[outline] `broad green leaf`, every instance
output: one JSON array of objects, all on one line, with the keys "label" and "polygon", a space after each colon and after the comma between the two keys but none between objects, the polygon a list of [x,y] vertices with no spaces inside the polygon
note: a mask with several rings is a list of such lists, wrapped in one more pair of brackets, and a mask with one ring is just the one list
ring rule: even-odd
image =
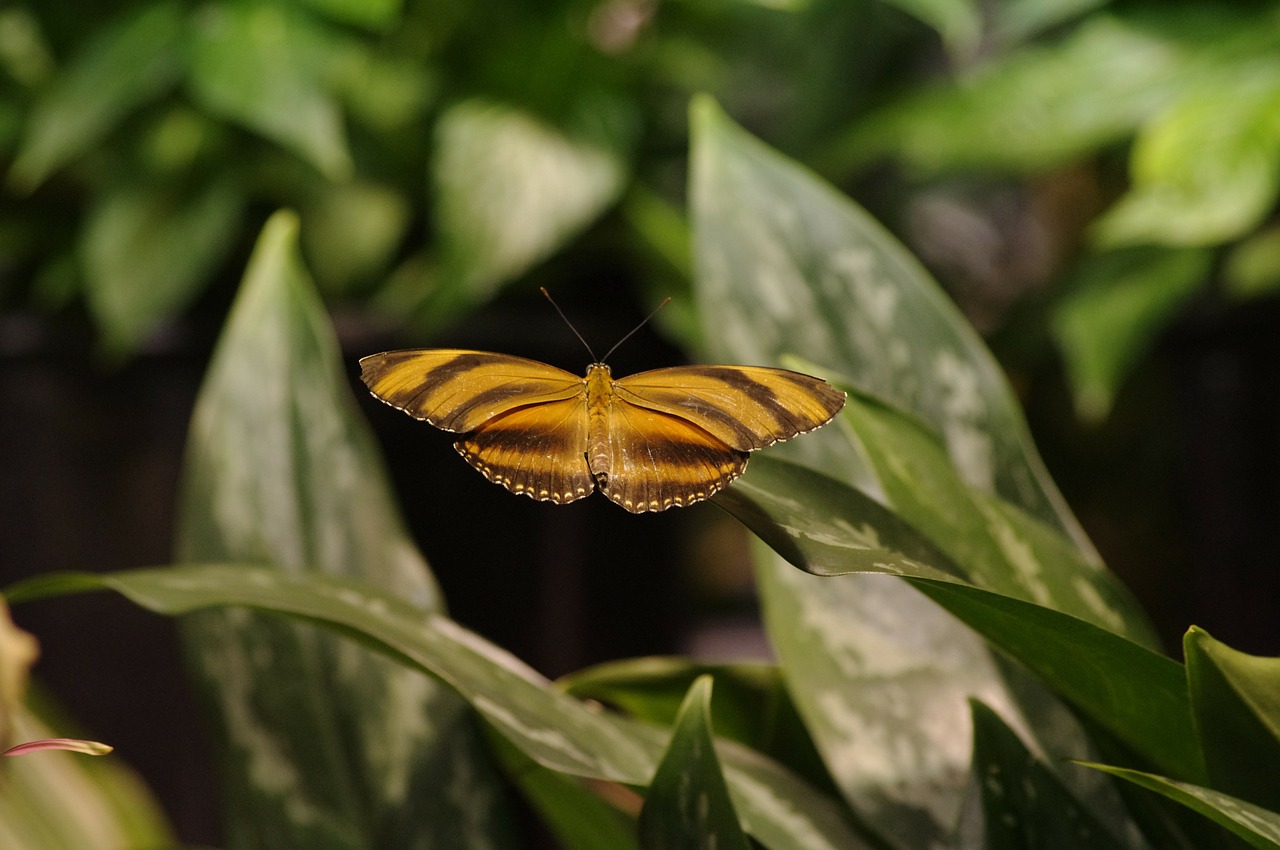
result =
[{"label": "broad green leaf", "polygon": [[98,30],[94,38],[57,74],[29,117],[26,132],[8,178],[19,190],[30,191],[47,179],[49,175],[99,145],[131,112],[176,85],[181,69],[179,43],[184,27],[184,11],[178,3],[162,2],[142,5],[139,11]]},{"label": "broad green leaf", "polygon": [[1064,535],[1011,504],[967,485],[949,462],[940,439],[916,419],[853,392],[841,416],[851,426],[873,463],[888,503],[898,515],[949,556],[965,579],[976,586],[1068,613],[1152,648],[1158,648],[1159,641],[1131,595],[1111,574],[1086,559]]},{"label": "broad green leaf", "polygon": [[976,50],[981,36],[982,16],[977,4],[970,0],[881,0],[916,17],[936,30],[951,53],[965,58]]},{"label": "broad green leaf", "polygon": [[1171,101],[1187,62],[1184,49],[1159,32],[1112,15],[1093,15],[1060,43],[1024,49],[978,68],[969,78],[906,97],[860,119],[832,156],[848,168],[882,156],[893,156],[922,174],[976,168],[1020,172],[1051,168],[1126,137]]},{"label": "broad green leaf", "polygon": [[[400,848],[428,827],[441,844],[501,843],[507,825],[497,789],[481,753],[467,705],[437,681],[307,625],[228,609],[200,614],[184,624],[193,662],[209,695],[221,737],[230,844],[235,847]],[[252,258],[197,401],[187,451],[177,544],[178,559],[264,562],[290,573],[322,572],[367,580],[397,595],[418,618],[441,608],[438,589],[403,527],[372,437],[355,407],[331,327],[298,255],[297,217],[281,212],[268,222]]]},{"label": "broad green leaf", "polygon": [[[883,579],[868,577],[830,579],[857,571],[910,577],[912,585],[1027,668],[1087,716],[1165,772],[1195,780],[1204,775],[1182,668],[1169,658],[1073,616],[971,585],[933,544],[893,514],[862,493],[817,472],[769,458],[757,458],[746,476],[715,500],[796,567],[815,576],[785,570],[761,571],[774,580],[822,586],[790,602],[805,607],[786,620],[794,631],[811,630],[829,644],[824,648],[814,639],[802,663],[824,663],[822,656],[840,657],[837,639],[856,645],[857,630],[877,631],[875,618],[838,627],[829,621],[848,616],[834,605],[844,598],[839,585],[849,583],[858,594],[876,596]],[[925,642],[936,627],[916,610],[891,610],[883,599],[868,607],[880,620],[916,619],[915,641]],[[863,653],[872,653],[885,681],[892,681],[895,670],[882,669],[910,656],[910,646],[868,644]],[[837,688],[839,679],[815,680],[813,693],[792,692],[799,706]],[[963,652],[963,644],[947,650],[934,646],[933,665],[940,665]],[[910,709],[937,711],[937,706],[911,701]],[[799,639],[771,627],[773,640]],[[974,694],[1003,713],[1005,705]],[[786,597],[765,595],[766,603],[776,605]],[[780,494],[803,493],[803,500]]]},{"label": "broad green leaf", "polygon": [[[691,197],[698,296],[710,358],[729,362],[772,363],[797,354],[821,375],[826,369],[913,412],[945,436],[949,456],[967,483],[996,493],[1057,528],[1076,529],[1031,447],[1020,412],[999,368],[971,328],[914,259],[869,216],[805,170],[763,146],[729,122],[708,99],[694,104]],[[907,587],[888,579],[835,583],[810,579],[773,557],[757,565],[766,623],[793,698],[838,786],[860,815],[889,840],[906,849],[947,841],[963,801],[970,749],[966,734],[969,696],[1016,713],[988,650],[970,631]],[[788,454],[880,496],[884,491],[866,451],[842,422],[782,447]],[[801,502],[805,492],[785,483],[780,491]],[[768,541],[785,554],[790,543],[775,536]],[[824,536],[850,530],[823,528]]]},{"label": "broad green leaf", "polygon": [[1280,846],[1280,814],[1212,789],[1134,770],[1099,764],[1087,765],[1121,778],[1160,794],[1201,814],[1229,830],[1259,850],[1277,850]]},{"label": "broad green leaf", "polygon": [[[77,753],[50,751],[3,759],[0,765],[0,846],[10,850],[116,850],[121,848],[166,847],[177,845],[157,803],[140,780],[117,755],[94,759]],[[56,734],[34,711],[20,708],[14,719],[14,736],[24,741],[51,737]]]},{"label": "broad green leaf", "polygon": [[306,11],[291,5],[262,2],[204,4],[192,22],[188,84],[195,99],[212,113],[263,135],[305,160],[330,179],[342,179],[350,174],[352,165],[338,104],[328,85],[331,66],[347,46],[342,37],[314,20]]},{"label": "broad green leaf", "polygon": [[[869,215],[799,165],[782,157],[731,123],[708,98],[694,102],[691,190],[698,300],[706,328],[708,357],[727,362],[777,363],[784,354],[796,355],[925,420],[944,436],[951,460],[968,483],[999,495],[1045,521],[1074,531],[1075,526],[1037,457],[1018,405],[997,363],[975,332],[919,263]],[[797,443],[828,448],[821,456],[808,458],[826,469],[852,473],[848,445],[837,445],[833,428]]]},{"label": "broad green leaf", "polygon": [[1194,716],[1210,779],[1214,789],[1280,813],[1280,783],[1276,778],[1280,762],[1280,658],[1257,657],[1235,650],[1215,640],[1202,630],[1192,627],[1184,638],[1184,653]]},{"label": "broad green leaf", "polygon": [[670,740],[650,784],[638,823],[641,846],[645,850],[719,850],[748,850],[748,842],[740,827],[715,750],[710,715],[712,680],[710,676],[702,676],[695,681],[681,705]]},{"label": "broad green leaf", "polygon": [[1211,74],[1139,132],[1132,153],[1130,190],[1094,224],[1096,238],[1105,246],[1157,243],[1173,246],[1210,246],[1237,238],[1255,227],[1273,209],[1280,186],[1280,63],[1275,56],[1276,42],[1271,55]]},{"label": "broad green leaf", "polygon": [[515,106],[489,100],[468,99],[450,106],[438,120],[431,172],[436,191],[435,203],[442,246],[443,280],[423,311],[430,322],[442,322],[456,311],[484,302],[504,283],[551,255],[598,217],[619,195],[627,178],[628,116],[619,105],[605,99],[584,103],[570,126],[556,126]]},{"label": "broad green leaf", "polygon": [[640,797],[624,786],[592,780],[587,780],[543,767],[501,736],[495,734],[489,736],[497,757],[503,764],[506,772],[563,850],[639,850],[635,817],[606,802],[606,794],[623,797],[638,810]]},{"label": "broad green leaf", "polygon": [[989,707],[974,700],[972,707],[974,734],[973,774],[982,797],[985,828],[984,850],[1075,850],[1080,847],[1095,850],[1119,850],[1130,845],[1107,832],[1083,803],[1074,797],[1048,765],[1032,753],[1013,730]]},{"label": "broad green leaf", "polygon": [[739,742],[780,762],[820,788],[830,788],[830,780],[789,695],[778,667],[759,664],[707,664],[676,657],[650,657],[605,663],[573,673],[557,682],[566,692],[577,697],[595,699],[645,721],[665,726],[673,726],[684,698],[695,680],[704,675],[714,676],[715,685],[711,708],[717,737]]},{"label": "broad green leaf", "polygon": [[1104,253],[1087,258],[1074,273],[1075,283],[1070,293],[1055,307],[1051,327],[1066,362],[1078,414],[1088,422],[1105,419],[1125,378],[1146,349],[1188,299],[1207,284],[1213,255],[1206,250],[1145,247]]},{"label": "broad green leaf", "polygon": [[198,187],[126,184],[104,194],[88,214],[81,240],[81,257],[84,268],[87,300],[100,327],[106,349],[115,354],[130,353],[162,322],[191,304],[236,237],[245,204],[239,187],[223,178]]},{"label": "broad green leaf", "polygon": [[[240,566],[204,565],[109,574],[51,574],[37,577],[5,591],[12,602],[104,588],[115,590],[137,604],[162,614],[179,615],[214,606],[246,606],[327,624],[410,665],[439,677],[464,697],[496,731],[544,767],[578,776],[642,786],[652,778],[666,738],[660,730],[599,711],[556,690],[548,681],[514,657],[443,616],[426,612],[399,595],[334,577]],[[848,827],[846,810],[764,756],[730,742],[719,742],[718,752],[737,810],[750,835],[772,850],[865,850],[867,844]]]}]

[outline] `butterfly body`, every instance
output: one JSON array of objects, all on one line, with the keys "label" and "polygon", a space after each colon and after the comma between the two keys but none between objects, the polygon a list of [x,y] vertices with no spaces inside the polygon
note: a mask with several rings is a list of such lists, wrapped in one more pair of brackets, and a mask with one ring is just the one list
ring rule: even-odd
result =
[{"label": "butterfly body", "polygon": [[583,377],[531,360],[505,355],[453,349],[420,349],[382,353],[361,359],[362,378],[377,398],[437,427],[460,434],[454,445],[460,454],[491,481],[515,493],[561,504],[581,499],[597,489],[625,509],[637,513],[693,504],[718,492],[745,471],[749,452],[814,429],[828,422],[844,404],[844,394],[817,378],[790,371],[763,367],[691,366],[660,369],[614,379],[607,365],[593,362]]}]

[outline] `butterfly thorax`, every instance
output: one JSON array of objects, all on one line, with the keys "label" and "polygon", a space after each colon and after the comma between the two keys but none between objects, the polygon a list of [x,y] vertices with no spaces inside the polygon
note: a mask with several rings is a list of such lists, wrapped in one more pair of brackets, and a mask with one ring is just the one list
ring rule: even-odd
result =
[{"label": "butterfly thorax", "polygon": [[586,387],[586,401],[588,416],[588,437],[587,458],[590,471],[600,488],[607,487],[611,458],[608,431],[609,409],[613,395],[611,371],[607,365],[602,363],[593,363],[588,367],[585,379]]}]

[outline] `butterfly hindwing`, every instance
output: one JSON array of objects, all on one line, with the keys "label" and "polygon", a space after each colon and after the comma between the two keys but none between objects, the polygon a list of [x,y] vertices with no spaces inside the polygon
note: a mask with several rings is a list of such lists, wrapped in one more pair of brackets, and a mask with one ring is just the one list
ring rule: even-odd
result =
[{"label": "butterfly hindwing", "polygon": [[521,406],[573,398],[585,392],[583,379],[568,372],[537,361],[506,355],[455,349],[415,349],[386,352],[361,358],[362,379],[376,397],[396,408],[445,430],[461,433],[471,432],[493,417]]},{"label": "butterfly hindwing", "polygon": [[685,419],[718,438],[732,448],[742,451],[759,449],[812,430],[830,421],[844,405],[846,395],[821,379],[784,369],[741,366],[684,366],[647,371],[616,380],[613,387],[616,397],[632,404]]},{"label": "butterfly hindwing", "polygon": [[585,497],[594,490],[594,482],[586,463],[587,423],[585,401],[577,398],[524,406],[495,416],[455,442],[455,449],[491,482],[500,484],[513,493],[523,494],[539,500],[563,504]]},{"label": "butterfly hindwing", "polygon": [[664,510],[673,506],[685,506],[707,498],[725,487],[745,470],[748,457],[746,452],[733,449],[715,436],[687,419],[633,404],[615,395],[610,410],[608,432],[611,460],[607,480],[600,484],[601,491],[611,500],[633,513]]}]

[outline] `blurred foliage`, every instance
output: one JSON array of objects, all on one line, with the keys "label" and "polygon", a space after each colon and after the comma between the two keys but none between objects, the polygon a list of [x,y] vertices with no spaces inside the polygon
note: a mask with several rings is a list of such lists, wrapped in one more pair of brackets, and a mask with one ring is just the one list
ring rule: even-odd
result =
[{"label": "blurred foliage", "polygon": [[[14,3],[0,13],[0,155],[9,160],[0,217],[0,306],[55,309],[84,305],[106,353],[128,356],[166,321],[185,312],[211,284],[226,292],[265,216],[281,206],[299,210],[307,260],[329,299],[357,299],[392,318],[428,329],[446,324],[575,239],[630,193],[621,239],[636,262],[668,265],[684,227],[679,214],[663,213],[681,194],[686,100],[700,89],[718,92],[771,127],[787,146],[811,147],[866,99],[847,82],[886,74],[905,38],[925,43],[928,31],[879,2],[750,2],[746,0],[557,0],[553,2],[473,3],[456,0],[232,0],[199,2],[121,0],[84,15],[71,3]],[[964,3],[902,3],[970,41],[976,20]],[[676,292],[688,289],[678,270],[665,269]]]},{"label": "blurred foliage", "polygon": [[[329,300],[356,300],[421,334],[449,323],[584,236],[668,292],[687,292],[684,223],[679,208],[688,97],[706,90],[762,137],[847,185],[881,174],[876,163],[894,163],[895,204],[882,212],[923,254],[982,327],[996,328],[1014,302],[1052,291],[1045,331],[1058,341],[1083,419],[1105,419],[1120,385],[1151,342],[1195,297],[1216,289],[1237,300],[1275,292],[1280,262],[1264,232],[1280,185],[1280,13],[1272,3],[1138,5],[1097,0],[807,0],[564,0],[506,3],[447,0],[233,0],[120,2],[87,17],[65,2],[13,4],[0,13],[0,154],[10,161],[0,217],[0,306],[87,307],[106,352],[125,356],[214,284],[226,293],[267,213],[285,205],[301,212],[306,257]],[[1134,279],[1158,280],[1190,248],[1206,252],[1199,278],[1097,327],[1075,320],[1133,300]],[[994,216],[984,192],[1010,183],[1029,210],[1002,238],[965,239],[964,228]],[[1077,191],[1064,203],[1052,187],[1069,174]]]}]

